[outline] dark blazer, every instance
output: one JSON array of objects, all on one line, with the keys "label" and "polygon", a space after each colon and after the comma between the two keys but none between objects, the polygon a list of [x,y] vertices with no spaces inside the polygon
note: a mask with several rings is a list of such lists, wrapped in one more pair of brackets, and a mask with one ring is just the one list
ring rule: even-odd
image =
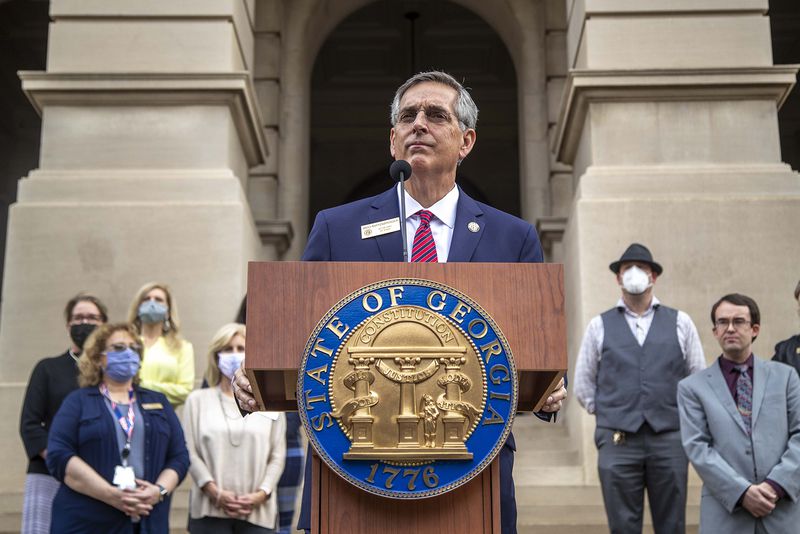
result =
[{"label": "dark blazer", "polygon": [[[306,261],[368,261],[403,262],[401,232],[395,232],[368,239],[361,239],[361,225],[399,217],[398,195],[395,186],[382,194],[319,212],[311,231],[302,259]],[[543,255],[541,245],[536,231],[530,223],[472,199],[460,189],[456,217],[450,249],[448,255],[448,262],[543,262]],[[477,232],[468,231],[469,222],[476,222],[480,226]]]},{"label": "dark blazer", "polygon": [[800,333],[776,344],[775,348],[775,352],[772,360],[787,364],[793,366],[800,374]]},{"label": "dark blazer", "polygon": [[29,460],[28,473],[49,475],[45,460],[39,453],[47,447],[48,433],[54,417],[66,396],[78,388],[77,376],[78,372],[76,363],[68,350],[61,355],[40,360],[33,369],[26,391],[20,418],[20,433]]},{"label": "dark blazer", "polygon": [[[319,212],[311,231],[302,259],[306,261],[328,261],[403,262],[402,236],[400,231],[366,239],[361,238],[361,225],[399,217],[398,193],[395,186],[382,194]],[[453,233],[447,262],[543,262],[543,254],[538,235],[530,223],[475,200],[460,190]],[[500,452],[501,509],[502,533],[509,534],[516,532],[516,507],[512,473],[515,442],[512,434]],[[310,499],[311,481],[310,456],[308,456],[302,505],[297,529],[310,529]],[[472,222],[478,223],[478,232],[470,232],[467,225]],[[550,414],[536,414],[541,418],[550,420]]]},{"label": "dark blazer", "polygon": [[[104,398],[97,387],[87,387],[75,391],[66,397],[53,421],[48,442],[47,465],[52,475],[64,483],[67,463],[76,454],[111,484],[115,467],[120,464],[120,456],[116,436],[116,422],[108,411]],[[185,476],[189,465],[189,457],[181,426],[171,406],[163,394],[136,387],[136,398],[144,420],[145,436],[145,479],[154,483],[161,472],[167,468],[175,469],[181,481]],[[122,512],[104,503],[72,490],[63,483],[54,498],[51,533],[133,533],[131,520]],[[141,533],[168,533],[169,496],[161,503],[156,505],[148,517],[142,518]],[[137,421],[134,432],[141,422]]]}]

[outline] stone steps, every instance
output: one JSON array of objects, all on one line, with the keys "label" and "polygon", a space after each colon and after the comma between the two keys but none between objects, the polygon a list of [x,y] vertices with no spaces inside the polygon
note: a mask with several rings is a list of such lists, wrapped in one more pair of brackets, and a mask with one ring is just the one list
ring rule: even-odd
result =
[{"label": "stone steps", "polygon": [[528,486],[581,486],[584,480],[584,470],[581,464],[580,455],[577,445],[569,436],[567,428],[561,424],[543,422],[534,416],[520,414],[515,419],[513,430],[517,447],[515,456],[514,477],[517,489]]},{"label": "stone steps", "polygon": [[[548,527],[543,531],[549,534],[608,534],[610,529],[605,525],[600,526],[594,525],[557,525]],[[517,534],[542,534],[543,530],[541,526],[524,526],[520,525],[517,530]],[[698,534],[698,525],[687,525],[686,530],[686,534]],[[652,525],[643,525],[642,534],[655,534]]]},{"label": "stone steps", "polygon": [[[514,433],[517,445],[514,473],[518,511],[518,534],[592,534],[609,533],[601,491],[599,485],[587,485],[577,442],[569,437],[568,429],[560,423],[545,423],[530,415],[523,415],[515,418]],[[690,477],[687,499],[687,534],[696,534],[698,530],[700,493],[701,487],[695,474]],[[646,501],[643,534],[653,533],[652,521]]]}]

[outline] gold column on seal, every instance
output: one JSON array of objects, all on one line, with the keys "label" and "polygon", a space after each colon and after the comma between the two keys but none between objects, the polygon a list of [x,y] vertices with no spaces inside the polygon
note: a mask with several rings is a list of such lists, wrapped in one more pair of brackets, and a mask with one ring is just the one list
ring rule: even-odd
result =
[{"label": "gold column on seal", "polygon": [[[437,384],[445,389],[445,407],[455,406],[460,403],[462,390],[468,389],[469,385],[464,382],[470,380],[459,371],[466,362],[466,357],[448,357],[440,359],[440,363],[445,365],[446,374],[438,379]],[[444,427],[444,441],[443,448],[463,448],[466,417],[461,413],[449,408],[442,420]]]},{"label": "gold column on seal", "polygon": [[[416,383],[412,381],[404,381],[400,383],[400,400],[399,412],[397,416],[398,434],[398,447],[403,448],[419,448],[419,422],[420,418],[416,410]],[[402,372],[413,373],[422,359],[418,356],[394,357],[394,361],[399,367]]]},{"label": "gold column on seal", "polygon": [[[352,426],[352,446],[373,448],[373,440],[372,429],[374,418],[371,414],[369,405],[355,409],[350,419]],[[370,397],[370,382],[375,379],[369,370],[370,366],[374,361],[374,357],[357,355],[349,358],[348,363],[354,367],[354,398],[359,399]]]}]

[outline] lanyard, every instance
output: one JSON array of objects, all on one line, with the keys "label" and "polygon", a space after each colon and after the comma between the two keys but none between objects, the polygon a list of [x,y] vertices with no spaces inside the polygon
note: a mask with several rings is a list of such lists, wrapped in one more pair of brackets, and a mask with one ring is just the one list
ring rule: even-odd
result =
[{"label": "lanyard", "polygon": [[130,447],[135,421],[135,414],[133,406],[134,400],[134,391],[132,387],[128,392],[129,403],[127,416],[124,416],[118,407],[116,402],[111,398],[107,387],[104,383],[100,383],[100,393],[109,400],[113,411],[126,437],[126,443],[121,453],[122,465],[127,467],[127,459],[130,453]]}]

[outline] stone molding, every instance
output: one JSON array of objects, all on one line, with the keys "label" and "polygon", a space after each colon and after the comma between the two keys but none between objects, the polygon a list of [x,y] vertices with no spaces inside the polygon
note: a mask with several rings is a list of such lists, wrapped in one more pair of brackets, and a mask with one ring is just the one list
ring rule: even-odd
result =
[{"label": "stone molding", "polygon": [[796,83],[799,65],[782,65],[778,66],[711,69],[616,70],[569,70],[562,97],[557,130],[551,146],[557,160],[569,164],[573,163],[589,106],[592,102],[616,102],[621,103],[642,102],[715,100],[719,101],[742,100],[773,100],[780,107]]},{"label": "stone molding", "polygon": [[73,106],[94,106],[111,105],[122,106],[193,105],[228,105],[247,161],[250,167],[265,163],[268,153],[263,124],[252,79],[248,72],[167,74],[159,73],[51,73],[39,71],[19,71],[19,76],[22,82],[22,89],[40,116],[44,108],[50,105]]},{"label": "stone molding", "polygon": [[276,251],[280,254],[284,253],[290,246],[294,235],[291,221],[285,220],[256,220],[255,224],[263,245],[271,245],[275,247]]},{"label": "stone molding", "polygon": [[567,217],[547,216],[537,218],[535,226],[541,242],[542,248],[546,251],[551,251],[554,243],[562,243],[563,237],[568,221]]},{"label": "stone molding", "polygon": [[247,68],[253,69],[254,38],[253,31],[255,24],[252,5],[244,0],[138,0],[134,2],[127,0],[50,0],[50,16],[53,21],[88,20],[98,24],[105,24],[127,20],[162,21],[167,20],[202,21],[215,20],[226,21],[232,24],[240,55]]}]

